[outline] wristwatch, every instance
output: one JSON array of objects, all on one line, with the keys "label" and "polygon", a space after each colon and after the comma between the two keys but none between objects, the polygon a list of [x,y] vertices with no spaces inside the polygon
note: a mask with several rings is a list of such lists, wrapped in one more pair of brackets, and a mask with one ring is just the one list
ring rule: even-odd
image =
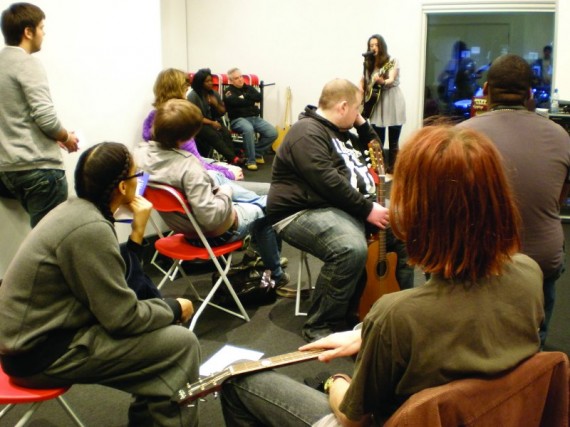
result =
[{"label": "wristwatch", "polygon": [[351,383],[351,379],[348,375],[340,373],[338,373],[329,377],[324,383],[323,390],[325,394],[329,394],[330,390],[330,388],[335,380],[340,378],[344,379],[347,383]]}]

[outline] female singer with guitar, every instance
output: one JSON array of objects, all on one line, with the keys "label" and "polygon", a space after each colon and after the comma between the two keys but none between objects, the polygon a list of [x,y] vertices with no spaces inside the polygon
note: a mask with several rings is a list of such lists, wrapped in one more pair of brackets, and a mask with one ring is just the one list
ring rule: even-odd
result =
[{"label": "female singer with guitar", "polygon": [[399,139],[402,126],[406,122],[405,107],[405,101],[399,85],[399,62],[388,54],[386,42],[378,33],[368,39],[364,65],[364,74],[361,82],[365,94],[364,98],[363,117],[368,118],[374,129],[379,135],[383,146],[386,135],[386,128],[388,128],[389,150],[386,172],[392,174],[399,147]]},{"label": "female singer with guitar", "polygon": [[539,351],[540,342],[538,330],[544,316],[542,305],[542,274],[537,262],[520,253],[519,214],[498,151],[487,137],[474,131],[456,128],[431,126],[418,131],[403,147],[394,179],[390,210],[390,220],[395,234],[406,243],[410,262],[431,273],[431,279],[422,286],[385,295],[375,304],[363,322],[362,329],[336,333],[300,348],[313,358],[315,349],[326,349],[316,357],[324,363],[341,356],[357,355],[353,376],[334,374],[325,383],[326,395],[280,374],[271,371],[242,376],[226,382],[222,388],[222,406],[228,427],[257,425],[274,426],[366,426],[379,425],[412,394],[465,377],[484,377],[502,374]]}]

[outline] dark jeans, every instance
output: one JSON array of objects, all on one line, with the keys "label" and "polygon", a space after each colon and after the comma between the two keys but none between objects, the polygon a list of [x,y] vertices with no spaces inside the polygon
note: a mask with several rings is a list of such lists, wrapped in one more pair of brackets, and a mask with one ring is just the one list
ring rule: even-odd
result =
[{"label": "dark jeans", "polygon": [[232,163],[232,162],[236,155],[230,133],[226,127],[222,126],[220,130],[215,129],[209,125],[203,125],[200,131],[195,138],[198,150],[203,157],[211,157],[210,153],[213,148],[222,156],[223,156],[227,163]]},{"label": "dark jeans", "polygon": [[[364,224],[353,216],[341,210],[331,207],[327,208],[308,210],[286,226],[280,233],[280,237],[291,245],[312,255],[324,262],[316,282],[304,329],[329,331],[345,330],[350,327],[365,281],[365,268],[368,251]],[[413,287],[413,268],[406,263],[408,259],[404,244],[393,236],[389,228],[387,234],[387,250],[398,252],[398,267],[396,275],[401,288],[405,289]]]},{"label": "dark jeans", "polygon": [[30,224],[32,228],[50,211],[58,205],[67,199],[68,192],[68,188],[65,171],[57,169],[37,169],[33,170],[12,172],[0,172],[0,179],[7,190],[19,201],[30,216]]},{"label": "dark jeans", "polygon": [[540,327],[539,334],[541,341],[541,347],[544,346],[547,336],[549,323],[554,309],[556,293],[555,284],[558,279],[565,270],[565,263],[560,268],[558,272],[551,276],[543,279],[543,284],[544,306],[545,317],[543,322]]},{"label": "dark jeans", "polygon": [[224,383],[221,395],[222,408],[225,422],[228,427],[276,426],[283,427],[291,427],[310,426],[323,417],[331,413],[327,395],[323,393],[283,375],[270,371],[241,376]]},{"label": "dark jeans", "polygon": [[[399,149],[399,139],[402,127],[401,125],[399,126],[388,126],[388,133],[389,141],[388,158],[386,164],[386,173],[392,174],[396,160]],[[380,138],[383,147],[385,142],[386,134],[386,128],[373,125],[373,128],[376,132]]]},{"label": "dark jeans", "polygon": [[293,246],[313,255],[324,262],[315,285],[304,329],[310,331],[320,330],[327,334],[331,331],[347,329],[347,318],[352,312],[351,302],[356,292],[360,289],[367,256],[367,245],[363,223],[344,211],[332,207],[308,210],[296,218],[283,229],[280,235],[284,240]]}]

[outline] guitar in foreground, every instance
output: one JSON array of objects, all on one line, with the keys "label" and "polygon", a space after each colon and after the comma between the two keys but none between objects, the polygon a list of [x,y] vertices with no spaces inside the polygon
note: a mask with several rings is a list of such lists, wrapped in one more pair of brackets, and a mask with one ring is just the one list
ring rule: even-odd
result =
[{"label": "guitar in foreground", "polygon": [[187,404],[197,399],[220,390],[223,382],[232,377],[239,375],[278,367],[311,360],[316,359],[316,357],[326,349],[314,349],[316,350],[298,351],[255,361],[246,361],[233,364],[221,371],[201,379],[197,382],[190,384],[180,390],[173,396],[172,400],[179,404]]},{"label": "guitar in foreground", "polygon": [[[396,277],[397,255],[395,252],[386,253],[386,230],[380,229],[377,233],[371,236],[369,240],[367,261],[366,262],[367,281],[359,303],[359,317],[362,321],[372,306],[382,295],[400,290]],[[368,147],[371,166],[376,172],[378,179],[376,188],[377,196],[377,202],[383,206],[385,205],[385,175],[382,152],[382,147],[378,141],[372,141]]]}]

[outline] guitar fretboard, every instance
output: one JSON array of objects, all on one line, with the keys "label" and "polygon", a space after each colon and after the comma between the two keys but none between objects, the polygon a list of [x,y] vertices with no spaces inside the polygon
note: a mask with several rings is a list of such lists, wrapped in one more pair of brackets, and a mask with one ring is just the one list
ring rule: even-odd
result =
[{"label": "guitar fretboard", "polygon": [[229,369],[232,375],[237,375],[250,372],[282,366],[289,364],[301,362],[317,358],[319,354],[323,352],[323,349],[314,349],[316,350],[298,351],[289,353],[268,358],[262,359],[258,361],[249,361],[241,362],[231,365]]}]

